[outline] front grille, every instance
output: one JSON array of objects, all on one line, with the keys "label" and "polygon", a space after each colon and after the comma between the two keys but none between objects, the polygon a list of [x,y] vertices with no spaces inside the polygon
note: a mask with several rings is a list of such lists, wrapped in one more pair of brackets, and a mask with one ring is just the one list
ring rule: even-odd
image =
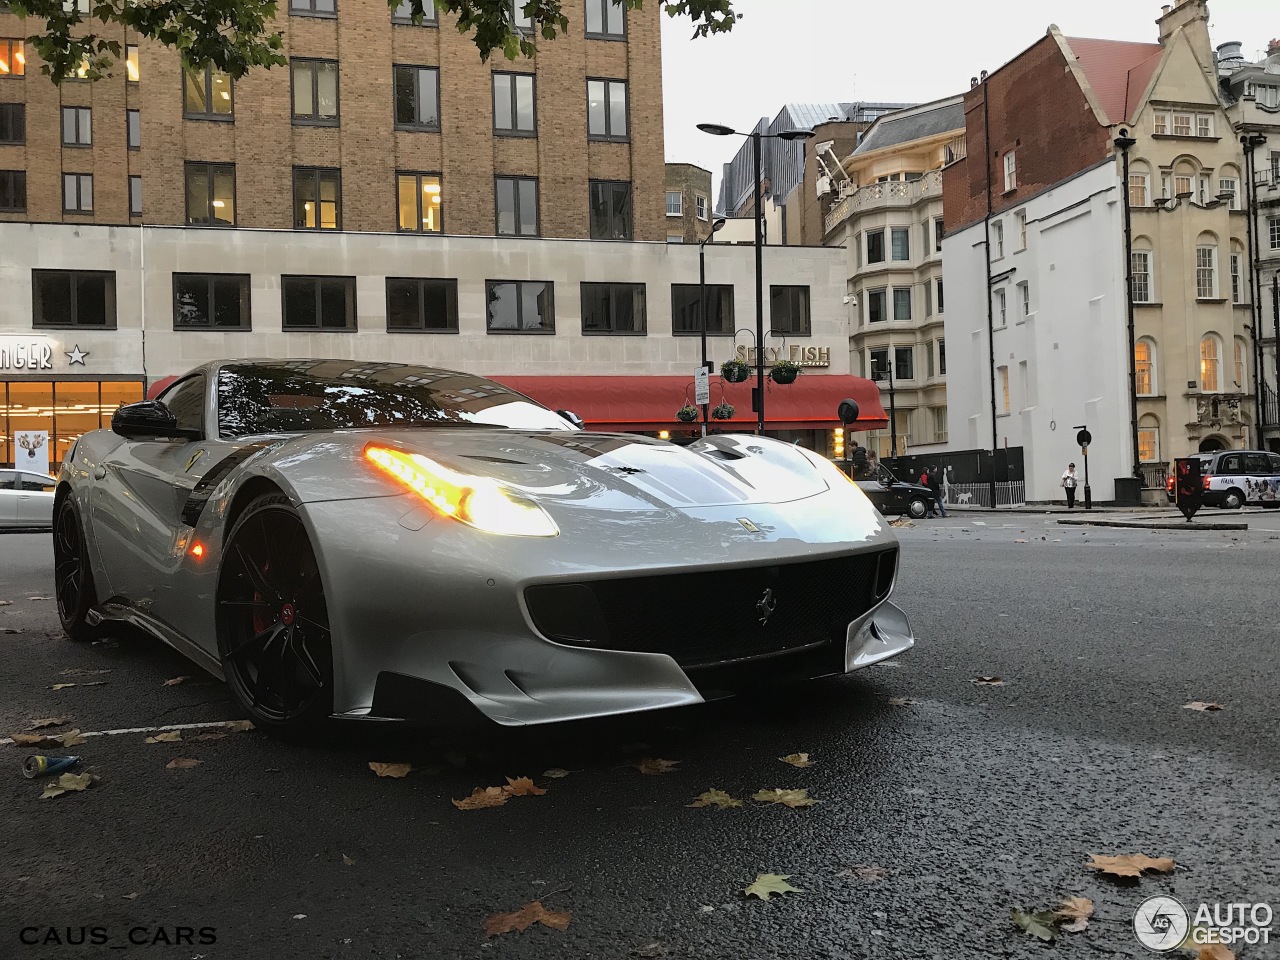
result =
[{"label": "front grille", "polygon": [[[557,642],[602,649],[669,654],[683,667],[693,668],[777,654],[844,639],[848,626],[887,594],[896,565],[896,549],[822,560],[691,573],[528,586],[524,593],[535,627],[545,636]],[[773,612],[761,623],[771,600]]]}]

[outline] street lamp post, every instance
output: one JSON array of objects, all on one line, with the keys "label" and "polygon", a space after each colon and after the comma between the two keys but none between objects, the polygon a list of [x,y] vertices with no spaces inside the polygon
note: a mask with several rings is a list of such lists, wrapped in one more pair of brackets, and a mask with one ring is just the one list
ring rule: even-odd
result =
[{"label": "street lamp post", "polygon": [[[725,218],[718,218],[712,223],[710,231],[706,237],[699,241],[699,306],[701,349],[701,366],[710,375],[712,367],[708,359],[706,280],[705,271],[705,245],[714,238],[714,234],[724,227],[726,223]],[[709,402],[702,405],[703,437],[707,434],[708,424]]]},{"label": "street lamp post", "polygon": [[757,384],[753,391],[753,406],[757,415],[757,433],[763,435],[765,427],[764,354],[763,267],[763,210],[760,190],[762,178],[761,140],[767,138],[791,141],[810,139],[813,135],[812,131],[802,130],[787,130],[772,134],[761,133],[759,130],[743,133],[721,124],[701,123],[696,126],[700,131],[718,136],[745,136],[753,141],[755,233],[756,339],[756,375]]}]

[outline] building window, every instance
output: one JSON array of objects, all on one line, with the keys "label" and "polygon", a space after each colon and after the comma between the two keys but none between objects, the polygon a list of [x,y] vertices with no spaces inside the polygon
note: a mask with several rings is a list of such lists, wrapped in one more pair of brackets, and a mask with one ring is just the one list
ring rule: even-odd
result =
[{"label": "building window", "polygon": [[1129,202],[1131,207],[1144,207],[1149,205],[1149,178],[1147,174],[1140,173],[1129,175]]},{"label": "building window", "polygon": [[948,436],[947,413],[947,407],[944,406],[930,408],[932,413],[935,442],[945,442]]},{"label": "building window", "polygon": [[884,230],[881,229],[867,232],[867,260],[868,264],[883,262],[885,259]]},{"label": "building window", "polygon": [[1016,163],[1016,152],[1011,150],[1004,157],[1004,191],[1009,192],[1015,190],[1017,186]]},{"label": "building window", "polygon": [[408,0],[401,0],[392,11],[392,22],[399,24],[415,24],[425,26],[437,26],[437,13],[432,0],[421,0],[421,20],[414,21],[413,3]]},{"label": "building window", "polygon": [[811,336],[810,289],[807,285],[770,286],[771,332],[780,335]]},{"label": "building window", "polygon": [[515,136],[534,136],[536,132],[536,82],[533,74],[493,73],[494,128],[496,133]]},{"label": "building window", "polygon": [[1220,392],[1222,388],[1220,374],[1221,352],[1221,342],[1215,335],[1209,334],[1202,339],[1200,345],[1200,372],[1201,390],[1205,392]]},{"label": "building window", "polygon": [[932,379],[935,375],[934,344],[932,340],[925,343],[926,361],[926,379]]},{"label": "building window", "polygon": [[397,129],[424,131],[440,131],[438,70],[434,68],[396,65],[394,71],[395,124]]},{"label": "building window", "polygon": [[1135,371],[1136,391],[1139,396],[1156,396],[1156,354],[1154,341],[1147,338],[1141,338],[1135,345]]},{"label": "building window", "polygon": [[924,313],[925,317],[930,317],[933,315],[932,294],[932,284],[927,281],[922,285],[924,296],[924,304],[925,302]]},{"label": "building window", "polygon": [[1269,246],[1271,250],[1280,250],[1280,217],[1268,217],[1268,228]]},{"label": "building window", "polygon": [[1211,115],[1207,114],[1196,114],[1196,135],[1199,137],[1213,137],[1213,119]]},{"label": "building window", "polygon": [[233,116],[233,82],[228,75],[208,66],[198,70],[185,70],[184,75],[184,117],[191,119],[231,120]]},{"label": "building window", "polygon": [[590,38],[602,38],[619,39],[625,37],[626,20],[623,5],[619,0],[586,0],[585,28],[586,36]]},{"label": "building window", "polygon": [[[698,284],[672,284],[672,326],[674,335],[699,335],[702,331],[702,287]],[[705,284],[706,313],[706,332],[708,336],[733,336],[735,328],[733,286],[729,284]]]},{"label": "building window", "polygon": [[223,226],[234,226],[236,222],[235,181],[235,165],[229,164],[187,163],[185,169],[186,189],[186,221],[188,225]]},{"label": "building window", "polygon": [[282,276],[283,330],[355,330],[356,326],[355,278],[331,276]]},{"label": "building window", "polygon": [[592,239],[619,240],[628,240],[632,238],[632,190],[630,182],[618,181],[591,181],[590,186],[590,235]]},{"label": "building window", "polygon": [[623,141],[628,139],[628,125],[627,82],[620,80],[589,79],[587,83],[588,135],[589,139]]},{"label": "building window", "polygon": [[532,19],[525,10],[526,0],[509,0],[506,4],[513,28],[522,32],[529,33],[533,31],[534,25]]},{"label": "building window", "polygon": [[399,278],[387,277],[386,282],[387,310],[387,332],[458,332],[457,281],[449,279]]},{"label": "building window", "polygon": [[1131,255],[1132,294],[1133,301],[1143,303],[1152,302],[1152,278],[1151,274],[1152,256],[1151,251],[1133,251]]},{"label": "building window", "polygon": [[0,107],[0,144],[7,145],[22,145],[25,141],[25,103],[2,103]]},{"label": "building window", "polygon": [[93,271],[33,270],[33,327],[75,327],[114,328],[116,324],[115,272]]},{"label": "building window", "polygon": [[1020,308],[1020,322],[1028,318],[1030,313],[1030,303],[1029,282],[1023,282],[1018,284],[1018,288]]},{"label": "building window", "polygon": [[1229,264],[1231,280],[1231,299],[1233,303],[1241,303],[1241,255],[1236,253],[1231,253],[1229,257]]},{"label": "building window", "polygon": [[709,216],[708,207],[708,198],[701,195],[695,195],[695,211],[697,219],[704,221],[708,220]]},{"label": "building window", "polygon": [[869,365],[870,379],[877,382],[889,380],[889,348],[874,348],[869,351]]},{"label": "building window", "polygon": [[944,293],[943,278],[937,278],[936,283],[937,291],[936,296],[937,310],[939,315],[944,314]]},{"label": "building window", "polygon": [[538,182],[536,178],[516,177],[497,177],[495,183],[497,234],[501,236],[537,236],[539,232],[539,215]]},{"label": "building window", "polygon": [[1167,135],[1169,132],[1169,116],[1167,112],[1155,112],[1153,116],[1153,135]]},{"label": "building window", "polygon": [[91,213],[93,209],[93,178],[92,174],[63,173],[63,208],[65,213]]},{"label": "building window", "polygon": [[670,217],[678,217],[683,216],[683,194],[679,191],[666,191],[666,214]]},{"label": "building window", "polygon": [[291,15],[330,17],[336,17],[336,0],[289,0],[289,11]]},{"label": "building window", "polygon": [[1005,289],[994,290],[994,326],[997,328],[1002,328],[1006,326],[1007,320],[1007,299]]},{"label": "building window", "polygon": [[1173,179],[1175,197],[1188,197],[1192,195],[1193,189],[1193,178],[1189,175],[1175,175]]},{"label": "building window", "polygon": [[486,281],[487,327],[488,332],[532,333],[551,334],[555,333],[553,286],[552,282],[534,281]]},{"label": "building window", "polygon": [[935,218],[933,222],[934,228],[934,242],[935,252],[941,253],[945,231],[944,224],[944,220],[940,218]]},{"label": "building window", "polygon": [[1025,250],[1027,246],[1027,215],[1025,210],[1015,213],[1015,221],[1018,228],[1018,244],[1017,251]]},{"label": "building window", "polygon": [[939,373],[941,375],[945,375],[947,371],[946,366],[945,340],[941,339],[938,341]]},{"label": "building window", "polygon": [[1212,299],[1217,297],[1216,263],[1217,251],[1216,246],[1208,245],[1197,246],[1196,271],[1196,295],[1198,299]]},{"label": "building window", "polygon": [[582,333],[587,334],[611,334],[642,335],[646,334],[646,286],[642,283],[592,283],[584,282],[580,284],[582,303]]},{"label": "building window", "polygon": [[341,175],[338,169],[295,167],[293,179],[294,189],[294,229],[341,230]]},{"label": "building window", "polygon": [[1188,137],[1192,135],[1193,123],[1193,115],[1189,113],[1173,113],[1173,133],[1175,136]]},{"label": "building window", "polygon": [[25,59],[24,40],[15,38],[0,38],[0,77],[25,76]]},{"label": "building window", "polygon": [[132,109],[126,111],[127,141],[127,147],[131,150],[138,150],[141,146],[141,137],[140,110]]},{"label": "building window", "polygon": [[874,323],[882,322],[889,319],[887,309],[887,291],[882,288],[867,291],[866,297],[868,323]]},{"label": "building window", "polygon": [[1198,184],[1198,202],[1202,205],[1207,204],[1209,199],[1209,188],[1210,176],[1203,174],[1199,177]]},{"label": "building window", "polygon": [[1157,425],[1156,427],[1138,427],[1138,446],[1140,463],[1160,463],[1159,442],[1159,430]]},{"label": "building window", "polygon": [[400,231],[426,233],[442,233],[443,226],[442,184],[439,174],[399,173],[397,177],[398,227]]},{"label": "building window", "polygon": [[1219,178],[1219,197],[1227,197],[1226,203],[1231,210],[1239,210],[1239,201],[1238,178]]},{"label": "building window", "polygon": [[139,46],[131,44],[126,46],[126,68],[127,80],[130,82],[140,82],[140,69]]},{"label": "building window", "polygon": [[998,366],[997,373],[999,396],[1001,405],[999,409],[1002,414],[1008,414],[1010,411],[1010,385],[1009,370],[1008,366]]},{"label": "building window", "polygon": [[893,227],[891,231],[891,260],[896,261],[910,261],[910,232],[908,228]]},{"label": "building window", "polygon": [[250,276],[246,274],[202,274],[174,273],[173,278],[174,304],[174,329],[198,328],[246,330],[250,329]]},{"label": "building window", "polygon": [[1235,379],[1234,386],[1238,392],[1244,392],[1247,379],[1246,346],[1244,338],[1236,337],[1234,341],[1234,351],[1233,355]]},{"label": "building window", "polygon": [[894,312],[893,319],[899,321],[912,319],[912,291],[910,287],[893,289],[893,308]]},{"label": "building window", "polygon": [[683,234],[678,234],[668,233],[665,241],[670,244],[678,244],[686,242]]},{"label": "building window", "polygon": [[143,211],[142,202],[142,178],[138,175],[132,175],[128,177],[129,200],[129,213],[131,217],[137,217],[141,216]]},{"label": "building window", "polygon": [[92,126],[91,109],[87,107],[65,107],[61,107],[62,146],[92,146]]},{"label": "building window", "polygon": [[0,170],[0,212],[25,212],[27,203],[26,190],[26,172],[22,170]]},{"label": "building window", "polygon": [[992,221],[993,252],[992,259],[1001,259],[1004,255],[1004,226],[1001,220]]},{"label": "building window", "polygon": [[339,123],[338,61],[293,59],[291,65],[293,108],[293,120],[294,124],[334,126]]},{"label": "building window", "polygon": [[895,365],[894,374],[896,380],[904,380],[908,381],[914,379],[914,348],[910,346],[894,348]]}]

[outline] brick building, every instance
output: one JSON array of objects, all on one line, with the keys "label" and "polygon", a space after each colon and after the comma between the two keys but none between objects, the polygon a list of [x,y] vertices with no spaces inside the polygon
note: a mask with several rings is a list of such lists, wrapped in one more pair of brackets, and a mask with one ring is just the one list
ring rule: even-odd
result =
[{"label": "brick building", "polygon": [[712,173],[702,168],[688,163],[667,163],[666,168],[666,240],[673,243],[696,243],[704,239],[710,233],[713,220],[711,205]]}]

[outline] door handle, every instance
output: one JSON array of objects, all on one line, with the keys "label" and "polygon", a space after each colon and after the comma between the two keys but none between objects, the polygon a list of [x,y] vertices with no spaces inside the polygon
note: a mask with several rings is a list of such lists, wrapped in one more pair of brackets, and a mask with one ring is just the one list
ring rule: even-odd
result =
[{"label": "door handle", "polygon": [[104,480],[107,474],[106,468],[102,466],[98,466],[93,471],[93,477],[97,480]]}]

